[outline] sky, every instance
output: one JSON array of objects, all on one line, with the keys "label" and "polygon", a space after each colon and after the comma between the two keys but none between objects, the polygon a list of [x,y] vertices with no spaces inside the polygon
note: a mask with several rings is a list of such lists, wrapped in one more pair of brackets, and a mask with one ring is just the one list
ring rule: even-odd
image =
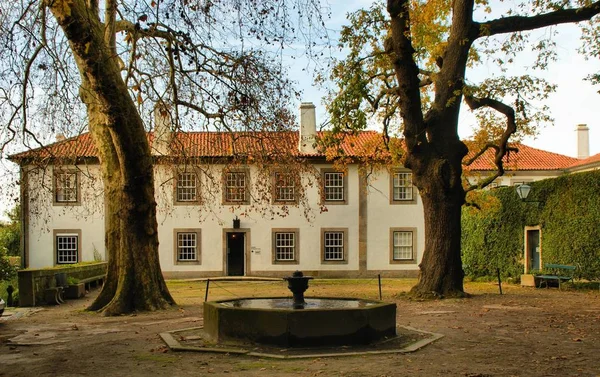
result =
[{"label": "sky", "polygon": [[[556,28],[559,33],[555,40],[557,44],[558,61],[552,64],[546,72],[534,72],[531,68],[534,56],[526,52],[519,55],[508,69],[507,75],[535,74],[557,85],[557,89],[545,103],[550,107],[555,124],[542,128],[538,136],[525,138],[524,143],[530,146],[573,157],[577,157],[576,135],[575,130],[578,124],[587,124],[589,129],[590,155],[600,153],[600,92],[600,86],[594,86],[583,78],[592,73],[600,72],[600,59],[588,60],[576,51],[579,41],[580,31],[575,25],[562,25]],[[317,124],[326,119],[326,110],[321,101],[326,92],[317,88],[312,84],[311,74],[306,69],[306,61],[297,60],[291,68],[291,76],[299,82],[299,86],[303,93],[302,102],[313,102],[317,107]],[[329,0],[333,16],[326,24],[332,31],[331,37],[335,39],[335,31],[339,31],[342,25],[346,23],[346,14],[358,9],[368,7],[372,4],[373,0],[357,0],[351,1]],[[467,78],[472,82],[477,82],[487,77],[500,74],[498,67],[493,64],[483,64],[467,72]],[[464,104],[460,116],[459,133],[462,138],[468,138],[476,124],[475,118]],[[496,18],[498,13],[487,17]],[[537,34],[548,33],[547,29]],[[500,7],[506,6],[503,2]],[[481,17],[475,20],[482,21]]]}]

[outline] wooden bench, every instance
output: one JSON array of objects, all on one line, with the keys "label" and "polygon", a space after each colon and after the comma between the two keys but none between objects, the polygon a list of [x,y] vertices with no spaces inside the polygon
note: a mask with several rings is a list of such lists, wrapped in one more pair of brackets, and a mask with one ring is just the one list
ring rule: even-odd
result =
[{"label": "wooden bench", "polygon": [[576,266],[565,265],[555,264],[545,264],[543,269],[549,272],[548,274],[539,275],[535,275],[535,278],[540,280],[539,287],[540,289],[544,283],[547,289],[549,287],[548,283],[556,281],[560,290],[562,282],[572,281],[574,273],[576,269]]},{"label": "wooden bench", "polygon": [[91,287],[95,287],[102,286],[105,278],[106,278],[106,275],[102,274],[104,275],[100,275],[78,280],[79,283],[83,283],[85,284],[85,288],[88,292],[89,291]]}]

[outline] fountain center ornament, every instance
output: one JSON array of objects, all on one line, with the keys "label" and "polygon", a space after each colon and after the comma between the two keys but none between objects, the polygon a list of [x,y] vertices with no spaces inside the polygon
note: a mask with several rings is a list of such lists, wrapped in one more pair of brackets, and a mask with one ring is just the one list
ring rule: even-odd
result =
[{"label": "fountain center ornament", "polygon": [[297,270],[291,276],[282,278],[288,282],[288,289],[292,292],[293,296],[293,309],[303,309],[306,305],[304,297],[304,293],[308,288],[308,281],[314,278],[309,276],[304,276],[302,272]]}]

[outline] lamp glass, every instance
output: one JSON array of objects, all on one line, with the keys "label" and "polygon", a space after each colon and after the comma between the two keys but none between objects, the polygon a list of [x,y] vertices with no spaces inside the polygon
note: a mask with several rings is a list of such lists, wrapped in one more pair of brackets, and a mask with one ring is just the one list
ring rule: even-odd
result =
[{"label": "lamp glass", "polygon": [[518,186],[517,186],[516,190],[518,195],[521,200],[526,200],[531,190],[531,186],[530,186],[526,184],[522,184]]}]

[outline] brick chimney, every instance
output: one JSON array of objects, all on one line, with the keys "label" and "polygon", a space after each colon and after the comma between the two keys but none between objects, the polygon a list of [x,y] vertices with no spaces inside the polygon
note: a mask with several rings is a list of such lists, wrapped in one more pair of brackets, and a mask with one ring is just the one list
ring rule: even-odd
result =
[{"label": "brick chimney", "polygon": [[162,102],[160,102],[155,105],[154,112],[154,140],[152,146],[152,155],[168,155],[170,151],[170,146],[172,135],[172,118],[170,112],[170,106]]},{"label": "brick chimney", "polygon": [[317,153],[316,144],[316,124],[315,105],[311,102],[302,102],[300,106],[300,120],[299,143],[298,148],[301,153],[308,154],[313,154]]},{"label": "brick chimney", "polygon": [[579,124],[576,129],[577,137],[577,159],[585,159],[589,157],[589,129],[586,124]]}]

